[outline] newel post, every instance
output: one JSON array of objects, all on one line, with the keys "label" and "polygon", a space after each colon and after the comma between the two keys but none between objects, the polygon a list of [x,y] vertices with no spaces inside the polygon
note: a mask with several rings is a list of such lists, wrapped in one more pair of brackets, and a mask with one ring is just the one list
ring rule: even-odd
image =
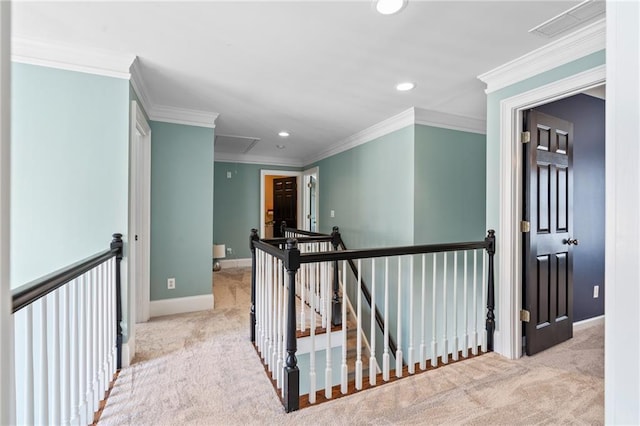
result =
[{"label": "newel post", "polygon": [[255,309],[256,287],[256,270],[257,266],[255,249],[254,242],[259,240],[258,232],[257,229],[253,228],[250,235],[250,247],[252,263],[251,278],[251,295],[250,318],[250,341],[255,343],[255,332],[256,320]]},{"label": "newel post", "polygon": [[[334,261],[333,287],[332,308],[332,323],[335,327],[342,324],[342,320],[341,316],[342,312],[341,303],[339,296],[339,272],[338,261]],[[341,236],[338,226],[334,226],[331,233],[332,240],[331,240],[334,251],[337,251],[341,240]]]},{"label": "newel post", "polygon": [[284,403],[286,412],[291,412],[299,409],[299,372],[296,355],[297,348],[296,331],[296,296],[295,291],[296,273],[300,266],[300,252],[297,246],[297,240],[293,239],[288,239],[286,243],[284,262],[288,277],[287,325],[286,332],[286,346],[287,354],[284,369]]},{"label": "newel post", "polygon": [[122,366],[122,345],[123,341],[122,324],[122,302],[121,279],[121,263],[123,256],[123,245],[122,234],[118,233],[114,233],[112,236],[113,238],[110,244],[110,249],[115,252],[115,279],[116,311],[116,339],[117,361],[116,368],[119,370]]},{"label": "newel post", "polygon": [[487,295],[487,317],[486,321],[487,341],[487,351],[493,351],[494,349],[495,313],[494,315],[495,299],[494,289],[495,285],[494,278],[494,266],[495,244],[495,230],[488,230],[488,234],[484,241],[487,243],[487,252],[489,256],[487,284],[488,288]]},{"label": "newel post", "polygon": [[286,238],[285,231],[285,230],[287,226],[287,222],[283,220],[280,225],[280,231],[281,235],[280,235],[282,238]]}]

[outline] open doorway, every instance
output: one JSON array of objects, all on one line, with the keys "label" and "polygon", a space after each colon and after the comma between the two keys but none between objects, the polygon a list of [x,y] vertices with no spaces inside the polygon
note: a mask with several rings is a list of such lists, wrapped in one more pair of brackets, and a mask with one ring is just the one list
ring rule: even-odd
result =
[{"label": "open doorway", "polygon": [[[302,172],[277,170],[261,170],[261,174],[260,178],[261,184],[260,219],[260,234],[261,238],[272,238],[278,235],[279,228],[275,228],[281,225],[275,221],[281,222],[282,217],[276,217],[275,206],[276,199],[278,195],[273,193],[276,186],[273,184],[277,181],[282,182],[283,202],[291,203],[291,209],[286,209],[285,215],[288,216],[287,225],[301,228],[303,224],[302,219]],[[295,202],[291,202],[291,197],[295,197]],[[295,188],[291,186],[295,183]]]}]

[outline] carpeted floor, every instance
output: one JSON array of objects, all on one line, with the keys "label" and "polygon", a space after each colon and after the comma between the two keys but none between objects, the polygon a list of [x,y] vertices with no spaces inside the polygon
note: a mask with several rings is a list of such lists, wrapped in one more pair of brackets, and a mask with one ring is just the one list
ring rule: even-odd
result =
[{"label": "carpeted floor", "polygon": [[604,410],[603,326],[599,325],[577,331],[573,339],[535,356],[512,361],[495,354],[488,354],[289,414],[285,413],[248,338],[249,269],[228,269],[214,274],[215,310],[157,318],[137,327],[137,355],[132,366],[122,370],[99,422],[106,425],[170,425],[311,424],[315,425],[362,424],[603,424]]}]

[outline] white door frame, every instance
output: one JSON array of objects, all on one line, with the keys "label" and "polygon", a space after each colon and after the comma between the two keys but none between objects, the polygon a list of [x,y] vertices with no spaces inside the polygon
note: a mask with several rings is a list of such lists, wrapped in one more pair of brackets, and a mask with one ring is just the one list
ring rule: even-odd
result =
[{"label": "white door frame", "polygon": [[305,188],[303,198],[303,216],[304,224],[302,228],[303,229],[310,231],[307,218],[307,214],[311,213],[308,209],[309,204],[310,200],[308,199],[309,195],[309,191],[305,189],[307,184],[308,184],[308,180],[311,176],[315,176],[316,181],[315,184],[315,198],[316,198],[314,215],[316,219],[316,223],[315,232],[319,232],[319,228],[320,224],[319,219],[319,168],[318,166],[308,169],[303,172],[303,184]]},{"label": "white door frame", "polygon": [[130,231],[129,242],[129,292],[131,308],[130,327],[133,335],[133,323],[146,322],[149,318],[150,294],[150,184],[151,160],[150,156],[151,130],[141,109],[136,101],[131,101],[130,146],[130,176],[129,227]]},{"label": "white door frame", "polygon": [[522,145],[519,141],[519,136],[522,130],[522,111],[543,104],[571,96],[604,83],[606,79],[606,67],[603,65],[512,97],[500,101],[500,126],[499,165],[500,169],[499,218],[496,239],[499,261],[497,272],[499,287],[497,304],[498,320],[495,342],[496,352],[511,359],[522,357],[522,331],[519,316],[522,298],[522,269],[521,254],[522,246],[519,229],[519,223],[522,217],[521,189],[522,185]]},{"label": "white door frame", "polygon": [[260,174],[260,228],[259,226],[260,234],[260,238],[263,238],[265,234],[265,177],[269,175],[284,176],[288,177],[293,176],[297,176],[297,222],[296,226],[299,230],[301,228],[302,212],[302,187],[301,183],[302,177],[302,172],[295,171],[275,170],[261,169]]}]

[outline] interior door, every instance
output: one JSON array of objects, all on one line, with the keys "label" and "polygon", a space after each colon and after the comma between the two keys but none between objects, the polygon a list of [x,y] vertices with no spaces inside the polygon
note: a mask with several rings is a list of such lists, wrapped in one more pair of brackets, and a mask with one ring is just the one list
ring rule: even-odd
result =
[{"label": "interior door", "polygon": [[291,176],[292,177],[275,178],[273,182],[274,222],[274,237],[282,237],[280,225],[285,220],[288,227],[297,227],[297,177]]},{"label": "interior door", "polygon": [[531,110],[525,113],[524,129],[530,133],[530,141],[523,150],[524,154],[524,196],[523,251],[523,303],[531,318],[524,324],[525,348],[527,355],[532,355],[571,338],[573,329],[573,306],[572,253],[578,242],[573,235],[573,178],[572,167],[573,123]]}]

